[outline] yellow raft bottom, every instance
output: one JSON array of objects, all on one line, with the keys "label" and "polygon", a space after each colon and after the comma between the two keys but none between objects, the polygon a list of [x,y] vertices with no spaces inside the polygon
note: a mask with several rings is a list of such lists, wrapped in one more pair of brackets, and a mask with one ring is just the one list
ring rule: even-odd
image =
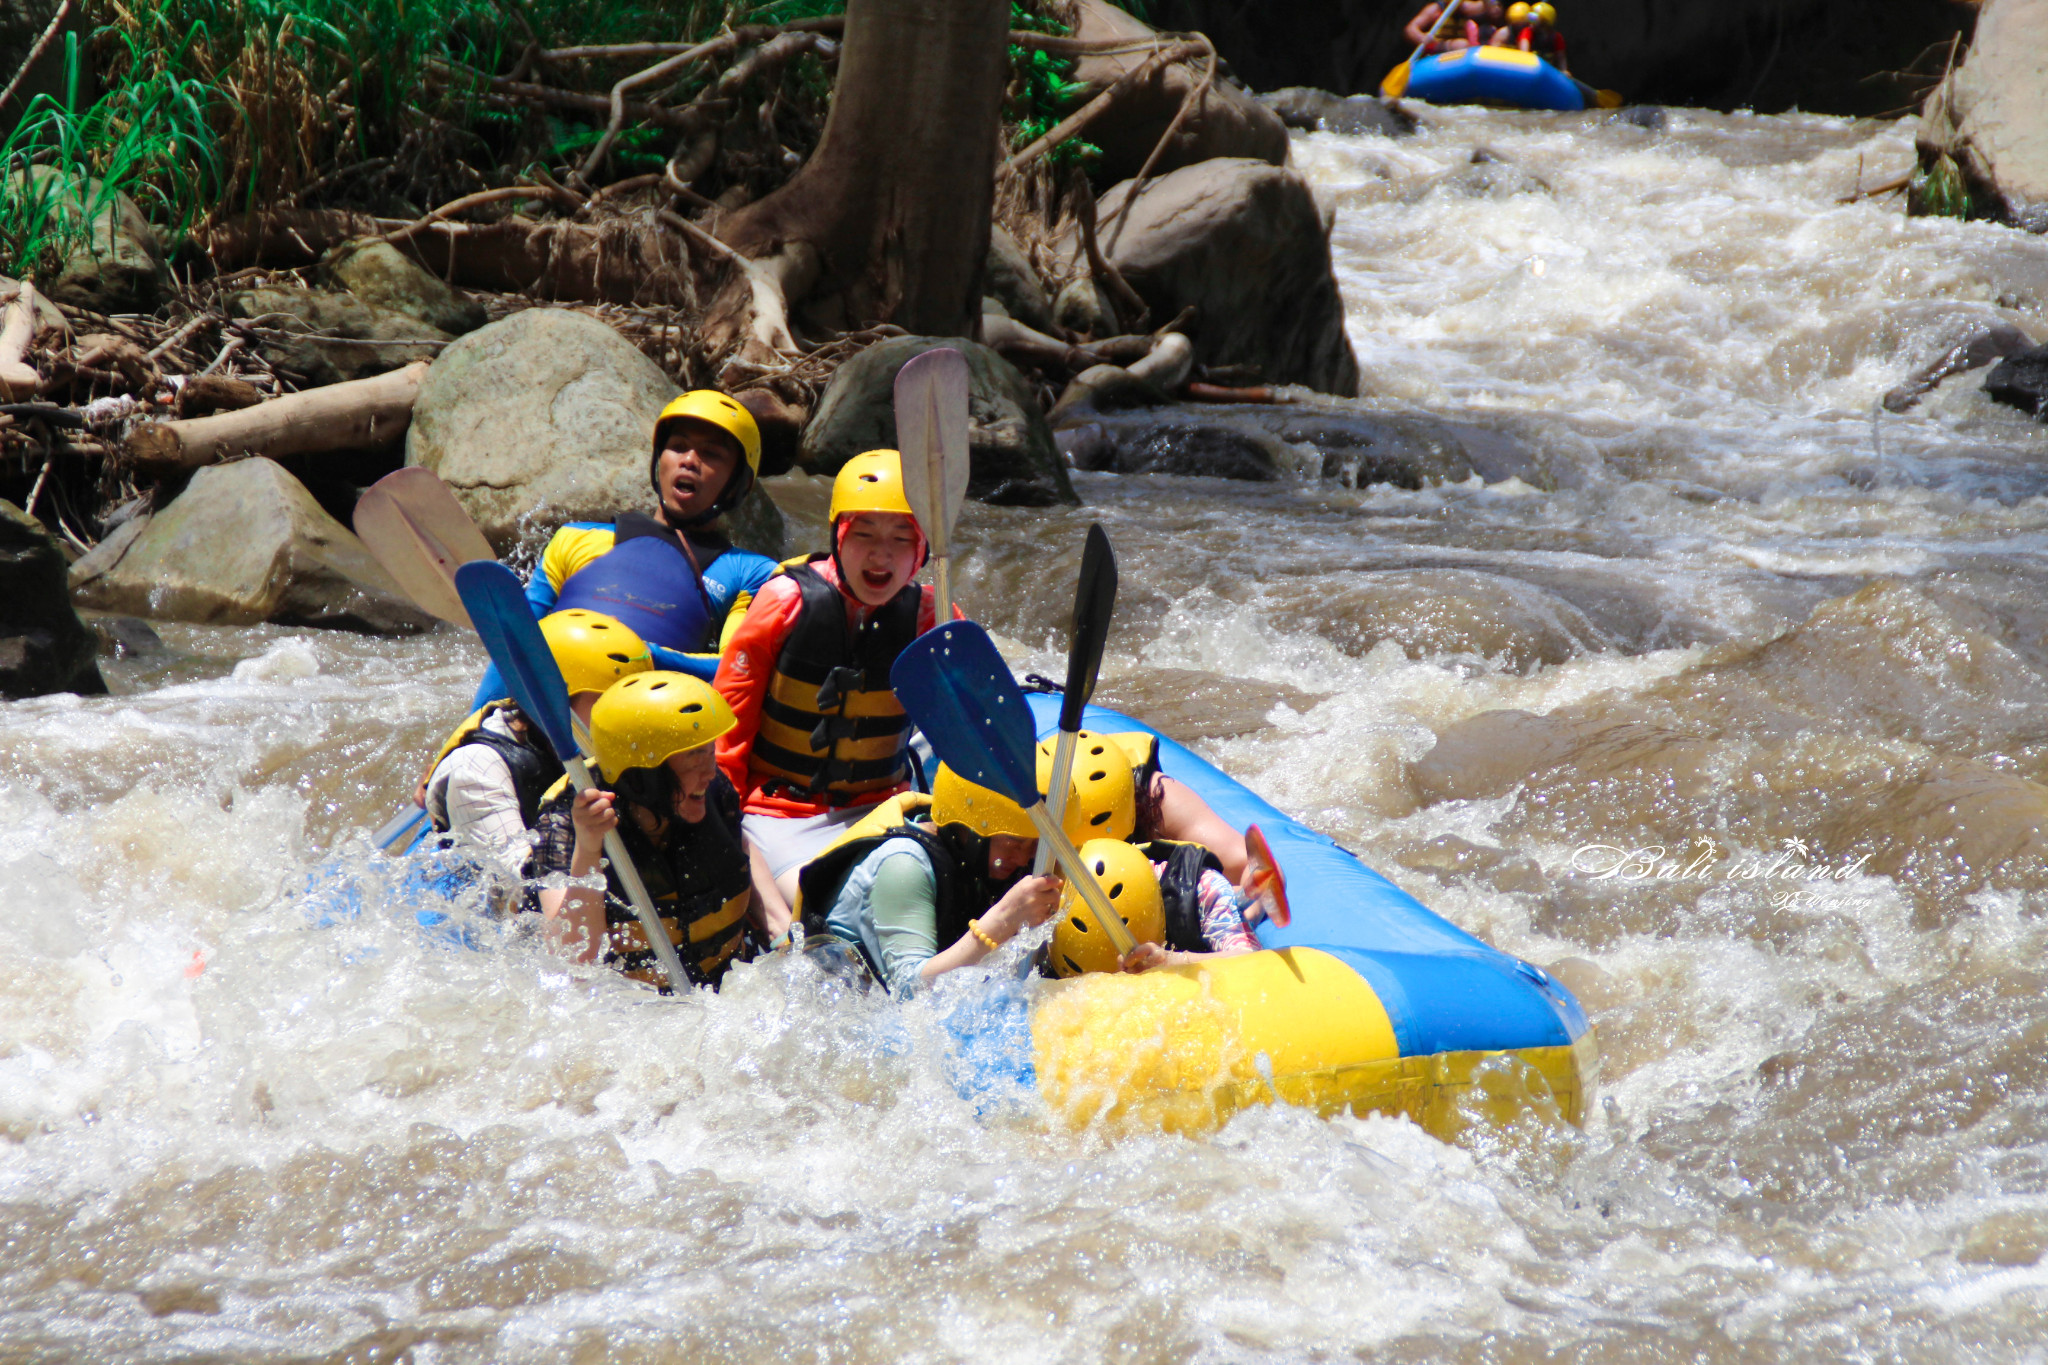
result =
[{"label": "yellow raft bottom", "polygon": [[1133,976],[1092,974],[1052,984],[1031,1018],[1039,1092],[1073,1124],[1190,1133],[1211,1131],[1251,1104],[1289,1103],[1330,1116],[1340,1112],[1404,1114],[1441,1139],[1452,1140],[1477,1122],[1502,1127],[1529,1113],[1576,1125],[1582,1121],[1597,1075],[1597,1049],[1590,1029],[1575,1045],[1400,1057],[1390,1021],[1375,992],[1354,970],[1327,953],[1301,948],[1265,951]]}]

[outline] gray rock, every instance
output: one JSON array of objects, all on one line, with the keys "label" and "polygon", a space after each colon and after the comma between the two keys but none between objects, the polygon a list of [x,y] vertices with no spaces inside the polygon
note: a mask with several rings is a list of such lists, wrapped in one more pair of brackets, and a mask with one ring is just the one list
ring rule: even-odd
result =
[{"label": "gray rock", "polygon": [[[423,382],[406,440],[407,463],[428,467],[445,480],[488,538],[503,551],[523,539],[542,540],[566,520],[608,520],[622,509],[651,509],[654,502],[649,473],[653,424],[662,407],[680,391],[636,346],[593,317],[566,310],[535,307],[461,337],[441,353]],[[782,555],[783,523],[772,502],[757,487],[723,527],[739,546],[775,557]]]},{"label": "gray rock", "polygon": [[[2048,231],[2048,83],[2041,78],[2048,61],[2048,0],[1987,0],[1980,8],[1974,36],[1965,58],[1927,98],[1918,137],[1921,165],[1930,175],[1959,174],[1973,213],[1985,212],[2033,232]],[[1916,206],[1937,211],[1961,205],[1930,205],[1926,186],[1916,188]]]},{"label": "gray rock", "polygon": [[1467,480],[1476,473],[1489,483],[1517,477],[1540,488],[1553,482],[1532,456],[1491,431],[1419,415],[1358,413],[1303,405],[1208,405],[1140,406],[1142,390],[1112,382],[1118,370],[1103,366],[1096,385],[1056,408],[1057,441],[1079,469],[1102,472],[1183,474],[1265,481],[1287,472],[1328,479],[1352,488],[1384,483],[1407,488]]},{"label": "gray rock", "polygon": [[[1218,78],[1200,105],[1182,124],[1161,155],[1155,174],[1221,157],[1258,159],[1273,165],[1284,165],[1288,155],[1288,133],[1280,118],[1231,81]],[[1199,81],[1198,60],[1171,63],[1120,97],[1115,108],[1089,126],[1086,137],[1103,151],[1091,174],[1102,181],[1135,177]],[[1073,36],[1084,41],[1150,41],[1157,31],[1106,0],[1077,0]],[[1075,108],[1145,61],[1146,50],[1084,55],[1076,61],[1074,99]]]},{"label": "gray rock", "polygon": [[0,697],[23,698],[63,691],[100,695],[107,690],[95,662],[97,638],[80,620],[66,592],[66,562],[58,543],[40,523],[11,502],[0,501],[0,593],[7,605],[4,622],[0,622]]},{"label": "gray rock", "polygon": [[2024,410],[2038,417],[2048,415],[2048,371],[2048,347],[2039,347],[2009,356],[1992,369],[1983,386],[1985,393],[1995,401]]},{"label": "gray rock", "polygon": [[1468,163],[1422,180],[1402,194],[1401,202],[1414,204],[1434,194],[1447,193],[1474,199],[1498,199],[1524,193],[1549,193],[1552,187],[1539,177],[1485,148],[1477,148]]},{"label": "gray rock", "polygon": [[368,239],[349,242],[329,252],[320,265],[321,279],[332,288],[344,290],[371,306],[418,320],[453,338],[485,326],[489,316],[481,303],[445,283],[389,242]]},{"label": "gray rock", "polygon": [[15,173],[0,183],[8,194],[47,199],[57,215],[75,228],[84,225],[84,243],[65,258],[56,279],[44,291],[59,303],[104,313],[146,312],[155,308],[171,283],[158,238],[137,205],[125,195],[108,193],[101,181],[88,178],[80,181],[48,166],[29,166],[26,179]]},{"label": "gray rock", "polygon": [[256,458],[200,469],[182,494],[153,516],[135,518],[70,568],[73,600],[102,611],[211,624],[275,624],[325,627],[374,633],[413,633],[430,627],[433,619],[410,603],[352,532],[326,513],[298,480],[268,458]]},{"label": "gray rock", "polygon": [[1036,506],[1078,502],[1048,425],[1022,375],[990,348],[964,339],[898,337],[871,346],[838,368],[805,432],[798,460],[810,473],[832,475],[852,456],[870,449],[896,447],[893,382],[902,365],[917,354],[945,345],[965,354],[970,369],[971,453],[970,496],[997,505]]},{"label": "gray rock", "polygon": [[229,314],[262,329],[258,348],[270,363],[298,374],[317,386],[368,377],[420,360],[432,360],[452,337],[447,332],[407,315],[367,303],[353,295],[291,287],[266,287],[232,293],[225,302]]},{"label": "gray rock", "polygon": [[1669,119],[1666,108],[1656,105],[1636,105],[1627,107],[1613,114],[1608,120],[1610,124],[1633,126],[1651,133],[1661,133],[1667,130]]},{"label": "gray rock", "polygon": [[1055,312],[1038,273],[1014,238],[998,224],[992,227],[983,285],[987,294],[999,302],[1004,314],[1040,331],[1051,331]]},{"label": "gray rock", "polygon": [[169,651],[156,631],[141,619],[130,616],[105,616],[93,620],[92,627],[98,639],[98,652],[116,658],[156,659],[166,657]]},{"label": "gray rock", "polygon": [[[1905,380],[1886,394],[1882,400],[1885,410],[1893,412],[1908,411],[1947,378],[2009,358],[2015,358],[2034,349],[2034,342],[2017,327],[2002,323],[1976,329],[1944,348],[1941,353],[1921,365]],[[2021,404],[2033,408],[2037,404]]]},{"label": "gray rock", "polygon": [[1415,132],[1417,120],[1395,105],[1367,95],[1344,97],[1313,87],[1297,86],[1255,96],[1258,102],[1276,114],[1289,128],[1352,135],[1406,136]]},{"label": "gray rock", "polygon": [[1291,170],[1245,159],[1225,159],[1188,167],[1148,183],[1119,232],[1111,225],[1132,187],[1128,181],[1105,194],[1098,211],[1108,257],[1161,321],[1190,304],[1199,311],[1188,328],[1201,366],[1254,365],[1273,383],[1291,383],[1342,396],[1356,394],[1359,368],[1344,329],[1344,310],[1332,269],[1327,222],[1306,181]]}]

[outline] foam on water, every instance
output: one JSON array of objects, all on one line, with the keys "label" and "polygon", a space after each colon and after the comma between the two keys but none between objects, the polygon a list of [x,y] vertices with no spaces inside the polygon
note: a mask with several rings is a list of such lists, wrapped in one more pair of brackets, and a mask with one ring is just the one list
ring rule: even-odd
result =
[{"label": "foam on water", "polygon": [[[1872,578],[1910,580],[1925,668],[1984,654],[2004,619],[2004,695],[1914,701],[1908,678],[1842,676],[1834,713],[1784,711],[1792,738],[1828,751],[1812,772],[1948,761],[2038,773],[2025,716],[2048,522],[2041,430],[1954,380],[1910,414],[1872,416],[1877,397],[1981,321],[2043,326],[2048,246],[1989,226],[1902,219],[1891,201],[1836,202],[1910,164],[1910,126],[1678,113],[1662,136],[1600,120],[1450,111],[1411,141],[1304,137],[1295,157],[1337,207],[1334,243],[1370,410],[1421,410],[1487,427],[1538,456],[1545,479],[1412,490],[1082,476],[1082,511],[970,510],[958,593],[1037,670],[1056,676],[1083,526],[1099,518],[1116,541],[1124,588],[1103,685],[1471,930],[1556,970],[1584,999],[1604,1042],[1603,1099],[1581,1134],[1530,1117],[1447,1147],[1400,1120],[1247,1111],[1210,1139],[1069,1129],[1024,1096],[957,1093],[948,1020],[971,982],[899,1007],[786,959],[739,968],[724,993],[665,1003],[457,908],[489,952],[466,951],[414,924],[396,868],[365,843],[466,704],[481,654],[453,631],[400,642],[298,631],[165,628],[171,661],[113,666],[118,696],[0,707],[0,1337],[29,1359],[502,1361],[819,1360],[2029,1360],[2048,1330],[2048,1073],[2039,1018],[2048,923],[2038,891],[1912,886],[1863,870],[1802,899],[1732,874],[1637,888],[1574,872],[1574,825],[1631,797],[1531,782],[1481,799],[1424,802],[1409,772],[1447,730],[1482,713],[1637,705],[1718,735],[1719,786],[1661,797],[1734,867],[1785,852],[1725,803],[1768,759],[1753,722],[1766,694],[1738,661]],[[814,531],[820,489],[801,479],[783,493]],[[326,928],[340,887],[360,912]],[[1838,722],[1868,702],[1871,735]]]}]

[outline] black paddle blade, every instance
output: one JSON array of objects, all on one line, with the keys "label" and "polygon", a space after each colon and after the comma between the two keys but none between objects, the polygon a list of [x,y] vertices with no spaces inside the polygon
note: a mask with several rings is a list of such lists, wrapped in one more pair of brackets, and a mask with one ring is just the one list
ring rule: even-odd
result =
[{"label": "black paddle blade", "polygon": [[1083,709],[1094,692],[1112,617],[1117,587],[1117,570],[1109,539],[1099,524],[1090,525],[1082,559],[1074,611],[1069,663],[1059,727],[1070,732],[1079,730]]}]

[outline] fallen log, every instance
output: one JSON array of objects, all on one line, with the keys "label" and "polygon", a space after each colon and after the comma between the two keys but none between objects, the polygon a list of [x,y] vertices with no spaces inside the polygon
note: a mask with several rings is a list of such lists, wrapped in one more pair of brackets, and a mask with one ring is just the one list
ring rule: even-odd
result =
[{"label": "fallen log", "polygon": [[416,362],[394,372],[288,395],[256,406],[206,417],[138,425],[126,441],[127,454],[136,465],[162,470],[193,470],[239,454],[279,457],[385,445],[405,434],[428,363]]},{"label": "fallen log", "polygon": [[36,329],[36,297],[33,284],[23,283],[14,299],[5,305],[4,314],[0,314],[0,400],[11,401],[30,399],[37,393],[40,381],[37,370],[26,362],[26,354]]}]

